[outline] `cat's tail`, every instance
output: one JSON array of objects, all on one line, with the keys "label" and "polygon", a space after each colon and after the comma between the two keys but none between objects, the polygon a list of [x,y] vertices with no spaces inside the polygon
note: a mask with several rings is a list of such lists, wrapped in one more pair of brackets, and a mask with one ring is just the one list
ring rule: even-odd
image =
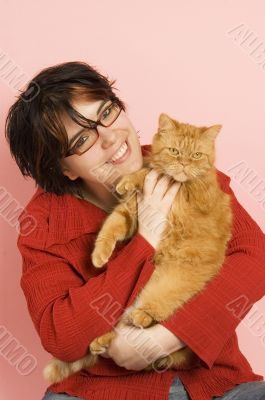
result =
[{"label": "cat's tail", "polygon": [[43,375],[44,379],[48,381],[53,384],[53,383],[57,383],[67,378],[71,375],[81,370],[81,369],[90,367],[96,363],[98,358],[98,355],[89,354],[81,359],[74,362],[65,362],[58,360],[60,359],[53,358],[49,361],[47,365],[43,371]]}]

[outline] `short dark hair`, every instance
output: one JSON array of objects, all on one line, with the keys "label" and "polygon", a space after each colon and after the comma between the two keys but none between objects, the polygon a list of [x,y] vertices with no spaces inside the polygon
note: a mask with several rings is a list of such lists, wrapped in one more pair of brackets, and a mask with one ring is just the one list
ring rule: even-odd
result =
[{"label": "short dark hair", "polygon": [[[60,160],[68,148],[69,143],[66,130],[60,116],[65,113],[78,124],[83,126],[87,120],[72,107],[72,100],[82,96],[90,100],[110,99],[117,102],[125,112],[126,108],[125,103],[118,98],[113,91],[116,80],[112,80],[98,72],[96,68],[89,65],[84,62],[67,62],[44,69],[31,80],[15,102],[10,108],[6,119],[5,130],[5,135],[9,145],[11,154],[24,177],[29,176],[35,180],[35,184],[40,186],[46,191],[61,195],[66,193],[77,194],[82,197],[82,179],[78,178],[73,181],[63,174]],[[31,100],[25,101],[27,92],[28,94],[38,86],[40,92]]]}]

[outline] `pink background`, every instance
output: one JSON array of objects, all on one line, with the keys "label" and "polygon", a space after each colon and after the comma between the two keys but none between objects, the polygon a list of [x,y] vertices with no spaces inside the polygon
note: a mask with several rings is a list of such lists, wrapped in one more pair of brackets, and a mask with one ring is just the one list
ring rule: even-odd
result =
[{"label": "pink background", "polygon": [[[245,49],[227,33],[242,23],[257,35],[261,42],[265,42],[265,4],[263,0],[245,1],[240,0],[216,2],[208,0],[194,1],[167,0],[159,1],[149,0],[132,2],[121,0],[84,1],[66,2],[61,0],[29,1],[0,0],[0,51],[8,55],[30,79],[43,68],[62,62],[82,60],[94,65],[103,73],[117,79],[119,94],[128,105],[128,113],[136,128],[140,130],[142,144],[149,143],[156,129],[159,114],[164,111],[175,119],[196,124],[209,124],[221,123],[223,127],[217,143],[217,167],[227,173],[230,168],[242,161],[257,174],[260,180],[264,180],[264,137],[265,115],[264,111],[265,71],[250,54],[251,49]],[[47,385],[42,377],[42,369],[51,356],[43,350],[27,311],[26,304],[19,282],[21,273],[21,257],[16,247],[17,231],[1,216],[1,253],[0,322],[37,360],[37,366],[29,375],[23,376],[0,355],[1,399],[41,399]],[[10,154],[4,139],[4,121],[9,107],[15,100],[16,91],[0,78],[0,91],[1,164],[0,168],[1,184],[21,205],[25,206],[35,190],[33,182],[24,180]],[[265,341],[243,322],[237,330],[240,347],[257,373],[265,375]],[[241,202],[264,231],[265,223],[265,210],[247,186],[232,178],[232,187]],[[256,305],[264,324],[265,303],[262,299]]]}]

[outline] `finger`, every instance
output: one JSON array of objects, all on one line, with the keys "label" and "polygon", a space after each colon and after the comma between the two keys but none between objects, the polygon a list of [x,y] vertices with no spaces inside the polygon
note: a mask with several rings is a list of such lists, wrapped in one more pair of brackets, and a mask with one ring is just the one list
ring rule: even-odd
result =
[{"label": "finger", "polygon": [[137,205],[139,205],[139,204],[143,199],[143,194],[140,192],[138,192],[136,193]]},{"label": "finger", "polygon": [[106,349],[105,353],[101,353],[100,356],[106,358],[111,358]]},{"label": "finger", "polygon": [[145,177],[143,189],[143,192],[144,196],[148,196],[152,194],[154,188],[157,182],[158,175],[159,175],[157,171],[154,169],[152,169]]},{"label": "finger", "polygon": [[163,175],[157,182],[152,194],[153,194],[156,201],[159,202],[162,200],[168,188],[171,179],[172,178],[166,175]]},{"label": "finger", "polygon": [[170,207],[175,197],[178,192],[181,185],[181,183],[177,182],[175,182],[168,190],[162,200],[163,209],[165,207]]}]

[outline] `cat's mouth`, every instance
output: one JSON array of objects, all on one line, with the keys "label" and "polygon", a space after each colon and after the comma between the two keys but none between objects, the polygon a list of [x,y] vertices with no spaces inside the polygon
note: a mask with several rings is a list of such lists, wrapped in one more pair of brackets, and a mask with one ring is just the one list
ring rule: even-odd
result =
[{"label": "cat's mouth", "polygon": [[188,176],[185,172],[184,169],[182,172],[181,170],[178,174],[177,172],[174,177],[177,181],[182,182],[186,182],[188,180]]},{"label": "cat's mouth", "polygon": [[185,172],[185,167],[181,168],[179,168],[169,169],[171,170],[166,172],[174,178],[174,180],[175,180],[179,182],[185,182],[190,179],[189,174],[186,170]]}]

